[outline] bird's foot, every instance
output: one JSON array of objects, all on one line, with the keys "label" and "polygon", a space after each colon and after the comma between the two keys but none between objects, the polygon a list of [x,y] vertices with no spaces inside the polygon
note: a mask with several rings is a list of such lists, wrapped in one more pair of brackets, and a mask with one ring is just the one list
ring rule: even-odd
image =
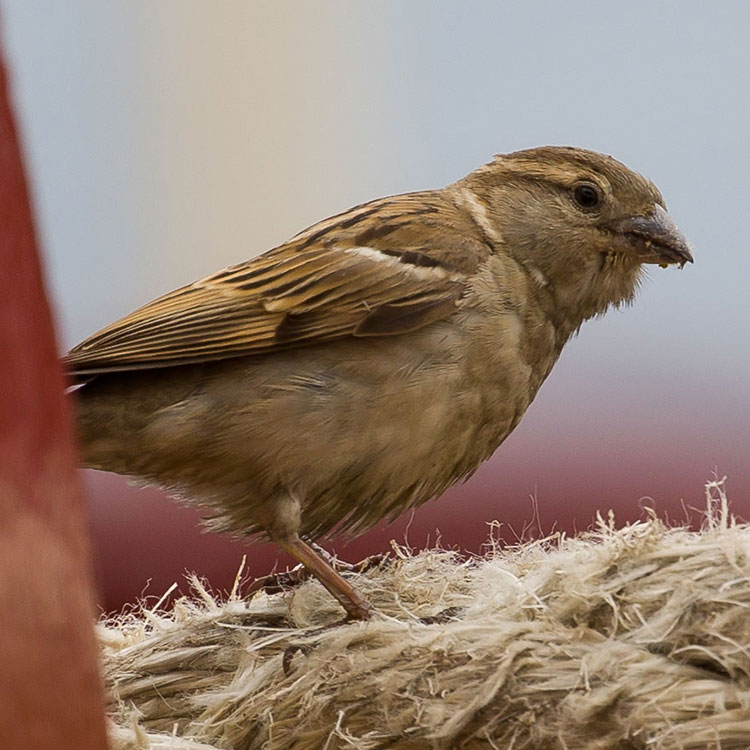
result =
[{"label": "bird's foot", "polygon": [[392,559],[391,553],[382,553],[369,556],[356,563],[349,563],[338,558],[330,553],[323,547],[317,543],[306,537],[303,537],[304,541],[310,547],[329,565],[338,572],[361,573],[371,570]]},{"label": "bird's foot", "polygon": [[261,591],[269,595],[279,593],[299,585],[309,578],[310,574],[308,570],[302,565],[298,565],[294,569],[286,571],[282,573],[274,573],[254,580],[245,593],[249,596]]},{"label": "bird's foot", "polygon": [[[301,564],[290,570],[272,574],[256,579],[250,585],[246,592],[249,596],[261,590],[269,595],[283,592],[300,585],[310,578],[311,572]],[[311,544],[315,551],[328,562],[335,571],[345,573],[356,573],[360,574],[378,567],[391,560],[391,555],[387,553],[372,555],[354,564],[340,560],[326,552],[318,544]]]}]

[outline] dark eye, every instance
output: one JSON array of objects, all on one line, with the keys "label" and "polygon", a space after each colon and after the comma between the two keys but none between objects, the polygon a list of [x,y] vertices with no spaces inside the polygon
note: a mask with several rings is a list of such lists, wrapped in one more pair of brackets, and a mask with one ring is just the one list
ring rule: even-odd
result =
[{"label": "dark eye", "polygon": [[601,202],[601,195],[598,187],[589,183],[582,183],[575,186],[573,190],[573,195],[574,199],[579,206],[584,209],[589,210],[597,208]]}]

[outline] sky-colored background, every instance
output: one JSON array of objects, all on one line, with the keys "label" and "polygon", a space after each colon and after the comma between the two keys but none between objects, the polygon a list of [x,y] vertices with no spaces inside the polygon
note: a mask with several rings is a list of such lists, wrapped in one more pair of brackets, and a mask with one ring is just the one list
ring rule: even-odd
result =
[{"label": "sky-colored background", "polygon": [[[469,483],[419,510],[411,521],[408,539],[419,545],[439,527],[444,542],[476,549],[487,536],[486,522],[497,518],[519,531],[533,518],[532,495],[542,530],[585,528],[598,511],[614,508],[620,521],[639,517],[645,503],[681,522],[685,507],[701,508],[704,480],[726,474],[735,512],[750,517],[750,251],[748,247],[750,92],[750,4],[743,2],[552,2],[338,1],[181,0],[2,0],[4,34],[46,256],[48,281],[58,315],[61,347],[66,347],[159,294],[268,249],[320,218],[380,195],[445,185],[502,151],[548,143],[579,145],[608,152],[652,178],[661,188],[673,216],[694,245],[696,264],[681,271],[654,269],[634,308],[588,323],[571,343],[518,429]],[[189,567],[227,586],[246,548],[252,574],[264,574],[278,557],[270,546],[247,547],[193,532],[196,517],[153,492],[130,488],[119,478],[87,474],[101,600],[110,608],[144,590],[157,595]],[[337,550],[350,560],[383,549],[389,537],[404,538],[404,520]]]}]

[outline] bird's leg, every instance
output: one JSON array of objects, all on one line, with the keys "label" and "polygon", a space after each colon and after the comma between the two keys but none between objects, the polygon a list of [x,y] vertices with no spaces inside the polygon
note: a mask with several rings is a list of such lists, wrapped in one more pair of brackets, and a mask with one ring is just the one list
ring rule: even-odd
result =
[{"label": "bird's leg", "polygon": [[370,619],[371,605],[327,562],[307,543],[295,535],[291,540],[275,540],[285,551],[301,563],[329,592],[342,606],[346,611],[349,619],[364,620]]}]

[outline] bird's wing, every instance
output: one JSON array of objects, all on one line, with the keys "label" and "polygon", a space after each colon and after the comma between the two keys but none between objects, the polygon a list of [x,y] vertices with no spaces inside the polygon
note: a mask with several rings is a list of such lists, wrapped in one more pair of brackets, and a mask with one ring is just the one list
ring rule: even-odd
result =
[{"label": "bird's wing", "polygon": [[366,204],[310,228],[286,244],[246,262],[160,297],[90,337],[70,351],[64,361],[71,374],[78,375],[168,366],[263,353],[322,342],[340,337],[397,335],[426,325],[452,314],[466,287],[467,276],[489,253],[489,248],[460,225],[460,215],[451,216],[437,194],[413,194]]}]

